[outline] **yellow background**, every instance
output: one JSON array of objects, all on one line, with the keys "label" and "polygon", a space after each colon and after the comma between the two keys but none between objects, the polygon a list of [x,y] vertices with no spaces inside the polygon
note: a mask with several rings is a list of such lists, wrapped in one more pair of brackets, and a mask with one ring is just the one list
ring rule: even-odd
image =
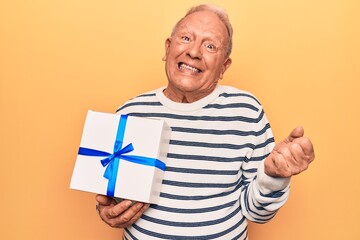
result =
[{"label": "yellow background", "polygon": [[[138,94],[166,84],[163,61],[164,42],[174,24],[189,7],[201,1],[147,1],[27,0],[0,0],[0,134],[1,160],[0,187],[0,239],[119,239],[120,231],[103,224],[95,212],[94,194],[70,190],[69,185],[87,109],[112,112],[126,100]],[[250,239],[298,240],[311,239],[360,239],[359,208],[360,186],[359,162],[360,78],[360,31],[359,0],[255,0],[225,1],[212,1],[228,10],[235,32],[234,39],[233,62],[222,83],[247,90],[255,94],[264,106],[277,140],[283,139],[294,126],[303,125],[308,136],[313,140],[316,150],[316,160],[306,172],[293,178],[291,195],[287,203],[269,224],[250,226]]]}]

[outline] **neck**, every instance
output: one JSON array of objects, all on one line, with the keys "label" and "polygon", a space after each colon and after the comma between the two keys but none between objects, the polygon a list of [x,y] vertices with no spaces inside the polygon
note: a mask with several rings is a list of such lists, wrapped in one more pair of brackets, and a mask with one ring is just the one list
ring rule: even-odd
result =
[{"label": "neck", "polygon": [[213,91],[201,92],[196,92],[198,93],[191,92],[173,91],[171,88],[167,87],[163,92],[166,97],[171,100],[175,102],[182,103],[192,103],[201,99],[205,97],[211,93]]},{"label": "neck", "polygon": [[217,81],[213,83],[193,91],[186,91],[183,89],[179,89],[169,82],[167,87],[163,90],[163,92],[166,97],[174,102],[183,103],[192,103],[197,101],[207,96],[212,93],[215,89],[218,83]]},{"label": "neck", "polygon": [[170,88],[165,88],[163,92],[166,97],[175,102],[184,103],[191,103],[192,101],[188,99],[185,95],[181,94],[176,94],[170,90],[168,89]]}]

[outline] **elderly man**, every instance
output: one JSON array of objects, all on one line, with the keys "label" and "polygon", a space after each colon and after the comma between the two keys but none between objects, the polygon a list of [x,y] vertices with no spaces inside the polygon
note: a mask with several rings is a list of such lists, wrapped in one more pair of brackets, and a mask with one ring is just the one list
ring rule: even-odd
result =
[{"label": "elderly man", "polygon": [[210,5],[201,5],[191,9],[175,26],[171,35],[165,42],[165,54],[164,58],[168,82],[167,86],[141,95],[129,101],[117,110],[119,114],[165,119],[172,129],[172,133],[162,191],[158,206],[138,202],[134,204],[129,200],[124,200],[119,203],[105,196],[97,195],[98,209],[101,219],[113,227],[124,228],[124,239],[248,239],[247,220],[263,223],[271,219],[288,198],[290,178],[306,169],[315,156],[311,141],[303,136],[304,130],[300,127],[295,128],[285,140],[275,145],[271,129],[262,107],[256,98],[249,93],[232,87],[219,85],[218,82],[231,64],[232,28],[224,10]]}]

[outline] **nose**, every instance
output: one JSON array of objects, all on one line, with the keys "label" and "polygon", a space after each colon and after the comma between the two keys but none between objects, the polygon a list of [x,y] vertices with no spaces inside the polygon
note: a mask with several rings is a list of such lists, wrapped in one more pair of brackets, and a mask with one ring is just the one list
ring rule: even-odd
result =
[{"label": "nose", "polygon": [[196,59],[200,60],[202,56],[202,48],[201,50],[202,44],[195,41],[191,44],[190,44],[188,49],[187,50],[187,54],[190,58],[195,59]]}]

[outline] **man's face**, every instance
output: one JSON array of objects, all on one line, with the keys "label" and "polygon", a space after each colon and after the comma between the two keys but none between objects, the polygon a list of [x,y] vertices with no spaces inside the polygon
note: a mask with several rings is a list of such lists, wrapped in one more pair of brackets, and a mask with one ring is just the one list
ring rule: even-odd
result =
[{"label": "man's face", "polygon": [[169,83],[168,87],[174,91],[178,91],[189,94],[197,95],[201,97],[208,95],[213,91],[219,79],[226,70],[231,65],[231,59],[226,56],[226,50],[228,43],[228,32],[223,22],[214,13],[207,11],[201,11],[190,14],[180,22],[172,37],[167,39],[165,44],[166,50],[165,61],[166,59],[166,72]]}]

